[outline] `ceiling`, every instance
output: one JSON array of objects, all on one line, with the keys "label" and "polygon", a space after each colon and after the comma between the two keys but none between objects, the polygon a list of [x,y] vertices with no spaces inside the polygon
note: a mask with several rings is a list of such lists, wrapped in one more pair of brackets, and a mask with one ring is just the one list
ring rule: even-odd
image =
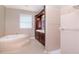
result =
[{"label": "ceiling", "polygon": [[24,10],[35,12],[37,12],[41,11],[44,7],[43,5],[3,5],[7,8],[11,8]]}]

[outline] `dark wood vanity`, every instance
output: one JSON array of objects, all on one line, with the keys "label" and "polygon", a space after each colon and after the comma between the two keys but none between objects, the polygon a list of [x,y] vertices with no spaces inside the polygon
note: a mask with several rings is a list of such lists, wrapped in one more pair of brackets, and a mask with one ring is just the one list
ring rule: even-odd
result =
[{"label": "dark wood vanity", "polygon": [[35,16],[35,38],[41,43],[45,46],[45,5],[44,8],[41,12],[36,15]]}]

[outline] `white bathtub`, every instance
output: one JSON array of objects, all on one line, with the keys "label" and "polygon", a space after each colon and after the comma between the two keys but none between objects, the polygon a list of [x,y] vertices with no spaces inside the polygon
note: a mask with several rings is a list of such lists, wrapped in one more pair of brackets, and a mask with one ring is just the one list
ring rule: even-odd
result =
[{"label": "white bathtub", "polygon": [[22,46],[30,42],[29,38],[28,40],[29,36],[28,35],[22,34],[17,34],[13,35],[8,35],[0,38],[0,51],[4,51],[8,50],[6,51],[15,50],[19,50],[17,49],[22,48]]}]

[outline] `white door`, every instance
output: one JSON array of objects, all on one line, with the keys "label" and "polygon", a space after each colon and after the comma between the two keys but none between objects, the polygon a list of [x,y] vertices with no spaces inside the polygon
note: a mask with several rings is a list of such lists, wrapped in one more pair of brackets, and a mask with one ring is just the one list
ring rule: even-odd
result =
[{"label": "white door", "polygon": [[61,25],[60,27],[61,31],[60,29],[61,33],[61,49],[62,53],[79,53],[79,11],[75,12],[69,14],[63,15],[61,17]]}]

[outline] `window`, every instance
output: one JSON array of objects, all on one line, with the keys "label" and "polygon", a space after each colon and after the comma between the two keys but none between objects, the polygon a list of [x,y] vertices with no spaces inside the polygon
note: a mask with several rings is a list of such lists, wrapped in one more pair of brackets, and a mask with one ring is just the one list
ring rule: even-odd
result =
[{"label": "window", "polygon": [[32,15],[20,15],[20,28],[25,28],[23,29],[28,28],[32,28]]}]

